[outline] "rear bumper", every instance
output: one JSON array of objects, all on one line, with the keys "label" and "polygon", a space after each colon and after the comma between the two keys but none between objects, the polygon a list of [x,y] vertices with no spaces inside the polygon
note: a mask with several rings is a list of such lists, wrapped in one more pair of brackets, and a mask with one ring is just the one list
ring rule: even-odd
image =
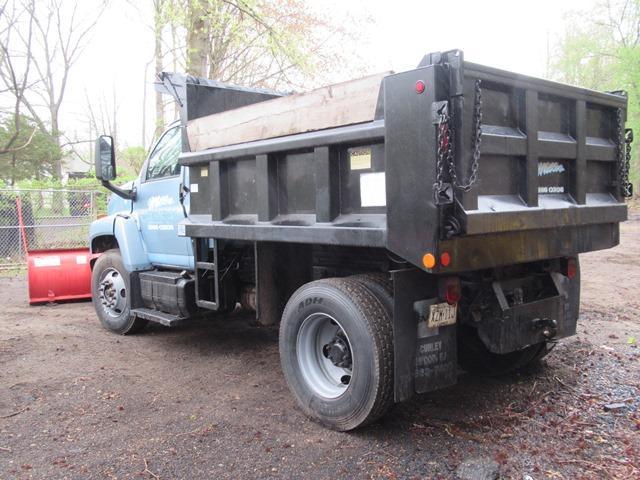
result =
[{"label": "rear bumper", "polygon": [[617,223],[627,220],[627,205],[619,203],[588,203],[584,205],[572,205],[567,208],[564,202],[556,201],[554,205],[541,205],[536,208],[526,207],[504,211],[496,210],[501,204],[491,204],[491,210],[479,210],[466,212],[463,217],[464,232],[469,235],[509,232],[513,231],[571,227],[608,223]]},{"label": "rear bumper", "polygon": [[512,231],[479,235],[467,235],[445,240],[440,243],[440,252],[450,252],[451,262],[448,267],[438,267],[436,273],[452,273],[470,271],[562,257],[576,256],[581,253],[615,247],[619,242],[619,223],[614,223],[595,224],[530,230],[523,229]]}]

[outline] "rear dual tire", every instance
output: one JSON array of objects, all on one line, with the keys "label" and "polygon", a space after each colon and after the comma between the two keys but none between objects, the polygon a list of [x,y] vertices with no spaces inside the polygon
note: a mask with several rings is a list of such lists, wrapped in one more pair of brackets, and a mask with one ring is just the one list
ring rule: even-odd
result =
[{"label": "rear dual tire", "polygon": [[332,429],[343,431],[351,430],[371,423],[383,415],[393,403],[393,337],[391,317],[385,291],[375,280],[350,277],[314,281],[299,288],[288,301],[284,311],[280,328],[280,351],[282,367],[286,381],[300,407],[307,415]]},{"label": "rear dual tire", "polygon": [[497,354],[489,351],[480,338],[474,328],[461,325],[458,328],[458,363],[461,368],[469,373],[488,377],[506,375],[517,371],[537,362],[549,353],[551,349],[547,342],[543,342],[529,346],[523,349],[504,354]]}]

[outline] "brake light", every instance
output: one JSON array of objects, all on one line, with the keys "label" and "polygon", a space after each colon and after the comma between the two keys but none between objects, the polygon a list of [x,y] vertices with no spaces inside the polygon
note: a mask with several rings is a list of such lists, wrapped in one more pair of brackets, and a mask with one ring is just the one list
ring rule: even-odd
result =
[{"label": "brake light", "polygon": [[461,289],[460,282],[458,278],[451,278],[446,281],[445,295],[445,299],[448,303],[452,305],[458,303],[461,298]]},{"label": "brake light", "polygon": [[440,262],[442,266],[446,267],[450,265],[451,261],[451,255],[447,252],[445,252],[441,254],[440,258]]},{"label": "brake light", "polygon": [[415,85],[415,89],[416,93],[421,94],[425,91],[426,87],[424,81],[420,80],[418,80]]},{"label": "brake light", "polygon": [[566,275],[570,280],[572,279],[576,276],[577,270],[577,263],[575,258],[568,258],[567,260]]}]

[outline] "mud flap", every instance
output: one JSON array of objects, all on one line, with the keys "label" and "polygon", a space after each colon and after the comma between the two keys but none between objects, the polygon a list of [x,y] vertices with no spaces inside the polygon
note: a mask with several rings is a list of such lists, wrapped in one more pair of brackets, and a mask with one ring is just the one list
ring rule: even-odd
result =
[{"label": "mud flap", "polygon": [[417,339],[415,363],[415,383],[414,388],[416,393],[423,393],[455,384],[457,380],[457,354],[456,325],[442,326],[428,329],[427,324],[429,313],[429,306],[440,301],[436,299],[414,301],[414,312],[417,317]]},{"label": "mud flap", "polygon": [[417,393],[422,393],[446,387],[456,383],[457,367],[456,325],[434,328],[426,328],[426,321],[430,305],[437,302],[437,283],[435,277],[417,269],[392,271],[394,290],[394,317],[393,321],[394,343],[394,398],[396,402],[407,400]]}]

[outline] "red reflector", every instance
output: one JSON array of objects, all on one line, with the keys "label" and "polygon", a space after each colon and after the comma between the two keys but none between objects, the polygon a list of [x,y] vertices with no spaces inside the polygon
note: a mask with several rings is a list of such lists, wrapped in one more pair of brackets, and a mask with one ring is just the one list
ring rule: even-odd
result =
[{"label": "red reflector", "polygon": [[425,84],[422,80],[418,80],[415,85],[415,89],[418,94],[422,94],[425,90],[426,88]]},{"label": "red reflector", "polygon": [[460,283],[457,281],[453,282],[447,283],[445,294],[445,300],[450,304],[456,304],[460,300],[461,296]]},{"label": "red reflector", "polygon": [[445,252],[441,254],[440,261],[441,265],[445,267],[449,266],[451,262],[451,257],[449,253],[447,252]]},{"label": "red reflector", "polygon": [[574,258],[569,258],[567,261],[567,270],[566,274],[569,279],[573,279],[576,275],[577,271],[577,266],[576,259]]}]

